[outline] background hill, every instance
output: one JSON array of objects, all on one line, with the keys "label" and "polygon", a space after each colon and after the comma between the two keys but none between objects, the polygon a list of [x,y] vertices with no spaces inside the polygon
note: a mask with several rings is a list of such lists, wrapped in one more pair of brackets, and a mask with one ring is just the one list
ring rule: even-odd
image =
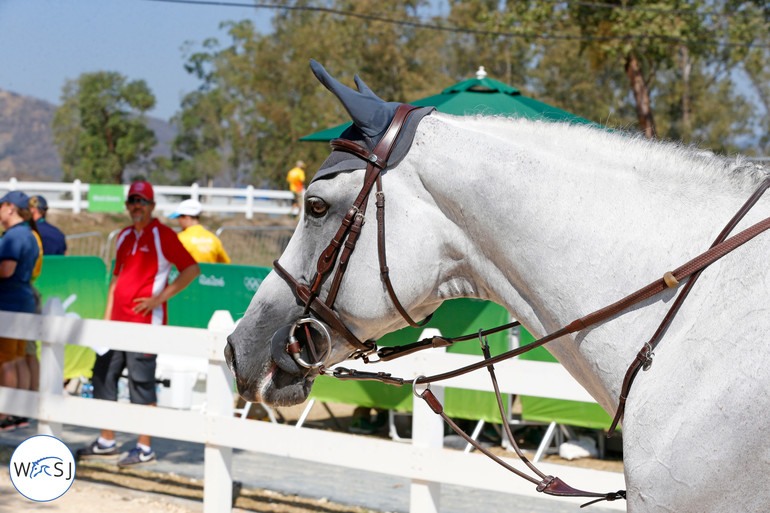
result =
[{"label": "background hill", "polygon": [[[42,100],[6,91],[0,90],[0,180],[6,180],[12,176],[20,180],[45,181],[60,181],[62,177],[61,162],[52,138],[50,124],[57,106]],[[158,143],[151,156],[170,156],[170,145],[176,134],[175,130],[171,125],[160,119],[150,117],[147,124],[155,133]]]}]

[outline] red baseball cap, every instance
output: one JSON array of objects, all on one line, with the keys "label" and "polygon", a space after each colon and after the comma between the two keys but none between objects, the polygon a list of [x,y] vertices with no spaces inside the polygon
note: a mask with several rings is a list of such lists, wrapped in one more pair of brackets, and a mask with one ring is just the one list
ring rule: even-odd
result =
[{"label": "red baseball cap", "polygon": [[137,181],[132,183],[129,190],[128,195],[129,198],[134,195],[139,196],[145,199],[150,201],[154,201],[154,193],[151,184],[145,181]]}]

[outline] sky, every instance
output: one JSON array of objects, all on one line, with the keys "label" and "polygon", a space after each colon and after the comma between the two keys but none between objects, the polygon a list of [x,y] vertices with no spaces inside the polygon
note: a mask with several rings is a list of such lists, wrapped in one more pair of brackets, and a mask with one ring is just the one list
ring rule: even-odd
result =
[{"label": "sky", "polygon": [[181,98],[199,85],[199,81],[184,70],[185,57],[182,49],[186,42],[193,42],[196,49],[206,38],[217,37],[223,42],[229,41],[225,31],[219,29],[220,22],[228,20],[251,19],[259,31],[268,33],[273,10],[263,9],[162,3],[150,0],[0,0],[0,89],[41,99],[59,105],[62,87],[68,79],[74,79],[84,72],[117,71],[131,80],[144,79],[157,98],[156,107],[147,114],[167,121],[179,108]]},{"label": "sky", "polygon": [[[63,86],[68,79],[76,79],[81,73],[99,71],[117,71],[131,80],[144,79],[156,97],[156,107],[147,114],[168,121],[178,110],[182,96],[198,88],[199,81],[184,70],[185,54],[183,47],[190,41],[196,50],[204,40],[214,37],[226,44],[229,40],[226,31],[219,28],[222,21],[250,19],[261,33],[269,33],[275,10],[263,8],[178,4],[149,0],[0,0],[0,89],[58,104]],[[430,4],[435,12],[443,8],[444,0],[431,0]],[[230,0],[234,3],[249,3],[254,0]]]}]

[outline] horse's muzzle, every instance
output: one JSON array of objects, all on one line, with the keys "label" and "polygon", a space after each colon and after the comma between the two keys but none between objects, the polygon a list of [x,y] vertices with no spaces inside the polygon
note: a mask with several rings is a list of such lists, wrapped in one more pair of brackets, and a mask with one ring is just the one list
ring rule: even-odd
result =
[{"label": "horse's muzzle", "polygon": [[234,376],[236,375],[235,364],[234,349],[230,340],[230,337],[228,337],[226,347],[225,345],[224,353],[226,364],[229,369]]}]

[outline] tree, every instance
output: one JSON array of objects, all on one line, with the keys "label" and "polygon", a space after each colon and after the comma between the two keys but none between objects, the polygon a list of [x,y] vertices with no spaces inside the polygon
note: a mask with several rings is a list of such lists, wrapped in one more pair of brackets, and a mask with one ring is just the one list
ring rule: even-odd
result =
[{"label": "tree", "polygon": [[729,5],[734,12],[734,18],[739,19],[741,23],[731,23],[727,28],[731,39],[737,39],[754,43],[750,46],[742,46],[731,49],[731,60],[739,65],[752,87],[759,104],[754,107],[753,111],[760,113],[755,128],[757,146],[760,153],[766,155],[770,154],[770,6],[764,0],[755,0],[751,2],[742,2],[738,0],[731,0]]},{"label": "tree", "polygon": [[758,144],[765,156],[770,154],[770,54],[769,45],[765,45],[765,48],[757,48],[751,51],[744,62],[745,71],[755,90],[762,106],[764,113],[759,124],[758,132],[761,134],[759,139]]},{"label": "tree", "polygon": [[[554,104],[595,120],[610,119],[611,125],[630,126],[632,119],[626,117],[629,104],[634,109],[637,128],[648,137],[659,136],[704,143],[714,149],[733,152],[755,124],[757,114],[746,107],[755,101],[748,97],[745,85],[736,83],[735,71],[742,68],[753,82],[760,98],[763,83],[761,70],[767,68],[768,20],[766,2],[735,0],[700,0],[689,2],[678,0],[658,0],[651,2],[636,0],[609,0],[598,2],[544,2],[532,1],[502,3],[499,14],[489,18],[485,25],[488,30],[503,28],[516,37],[529,41],[535,48],[527,75],[541,88],[539,97],[547,101],[555,96]],[[578,88],[587,95],[582,102],[577,95]],[[570,97],[574,100],[570,106],[559,104]],[[625,86],[620,88],[619,76],[624,76]],[[754,45],[754,51],[747,57],[747,50]],[[750,56],[761,56],[755,64]],[[607,98],[602,103],[599,92]],[[587,71],[596,75],[593,81]]]},{"label": "tree", "polygon": [[[450,0],[448,15],[427,20],[417,14],[424,0],[334,0],[327,2],[307,0],[283,0],[276,12],[270,34],[257,33],[250,21],[227,21],[227,41],[207,40],[200,51],[189,56],[185,67],[202,81],[199,89],[184,99],[182,111],[175,118],[179,128],[172,165],[182,182],[217,179],[228,185],[286,186],[283,176],[296,159],[303,159],[314,170],[328,154],[327,145],[299,142],[299,137],[350,120],[341,106],[309,73],[308,60],[315,57],[341,82],[352,86],[355,72],[384,100],[407,102],[437,93],[456,81],[470,77],[480,64],[485,66],[490,76],[517,86],[525,94],[611,127],[638,127],[647,133],[697,143],[721,152],[745,151],[758,117],[743,89],[737,86],[732,72],[740,67],[767,99],[767,22],[755,14],[761,1],[712,0],[684,3],[678,0],[591,2]],[[755,38],[766,43],[745,59],[740,45]],[[747,14],[722,20],[736,5]],[[449,30],[422,29],[421,24],[439,25]]]},{"label": "tree", "polygon": [[[612,0],[602,4],[576,4],[567,10],[581,28],[581,34],[587,38],[582,43],[596,63],[609,60],[621,64],[628,80],[629,87],[634,99],[640,130],[649,138],[658,136],[653,109],[652,91],[659,71],[675,66],[676,54],[685,54],[683,65],[688,67],[690,48],[682,42],[708,36],[708,29],[698,12],[702,7],[702,2],[683,3],[678,0],[662,0],[652,3],[635,0]],[[710,51],[708,46],[697,48],[703,52]]]},{"label": "tree", "polygon": [[62,90],[62,105],[56,110],[52,123],[54,141],[61,157],[65,180],[78,179],[95,183],[122,183],[123,174],[127,166],[149,156],[156,143],[155,135],[148,127],[143,115],[155,105],[155,98],[144,80],[129,81],[117,72],[83,73],[77,80],[67,81]]},{"label": "tree", "polygon": [[[586,59],[579,46],[571,40],[550,40],[537,46],[537,52],[532,58],[538,64],[528,69],[523,89],[527,89],[532,97],[590,120],[612,127],[628,127],[635,125],[636,115],[634,106],[627,101],[627,88],[626,77],[622,70],[615,66],[606,65],[594,67],[587,64]],[[561,33],[579,35],[575,26]]]},{"label": "tree", "polygon": [[183,110],[171,120],[176,123],[178,134],[173,143],[173,151],[172,162],[177,171],[179,182],[188,185],[200,179],[207,186],[216,177],[226,176],[229,183],[238,182],[239,158],[232,144],[228,144],[226,110],[226,104],[223,97],[223,91],[219,89],[208,91],[195,91],[185,96],[182,103]]},{"label": "tree", "polygon": [[[491,33],[461,32],[449,35],[444,56],[446,72],[455,81],[467,79],[482,64],[489,76],[517,87],[524,87],[527,82],[527,76],[537,48],[524,38],[512,38],[494,34],[505,28],[506,22],[500,15],[499,6],[500,2],[496,0],[450,0],[451,10],[447,18],[449,25],[471,30],[488,28]],[[515,9],[518,5],[514,3],[510,8]]]},{"label": "tree", "polygon": [[[257,33],[250,21],[226,22],[230,41],[224,46],[213,40],[207,41],[201,51],[190,56],[186,68],[202,80],[200,88],[185,99],[183,111],[176,118],[180,134],[175,145],[176,157],[189,166],[207,154],[206,162],[216,161],[209,151],[214,150],[222,163],[221,177],[231,185],[240,185],[247,181],[261,185],[285,187],[285,173],[296,159],[302,159],[310,164],[310,169],[318,166],[328,153],[327,145],[298,143],[299,138],[312,132],[349,120],[343,109],[310,74],[308,64],[310,58],[317,58],[336,76],[352,87],[352,73],[359,73],[370,86],[384,98],[395,101],[407,101],[431,94],[453,82],[447,76],[429,71],[439,62],[440,34],[364,18],[347,17],[334,12],[287,9],[278,13],[273,21],[273,32],[265,35]],[[354,3],[339,1],[332,6],[362,15],[383,14],[390,18],[417,20],[415,8],[424,2],[368,0]],[[216,125],[203,128],[204,117]],[[318,38],[318,27],[323,27],[324,37]],[[215,93],[217,108],[212,108]]]}]

